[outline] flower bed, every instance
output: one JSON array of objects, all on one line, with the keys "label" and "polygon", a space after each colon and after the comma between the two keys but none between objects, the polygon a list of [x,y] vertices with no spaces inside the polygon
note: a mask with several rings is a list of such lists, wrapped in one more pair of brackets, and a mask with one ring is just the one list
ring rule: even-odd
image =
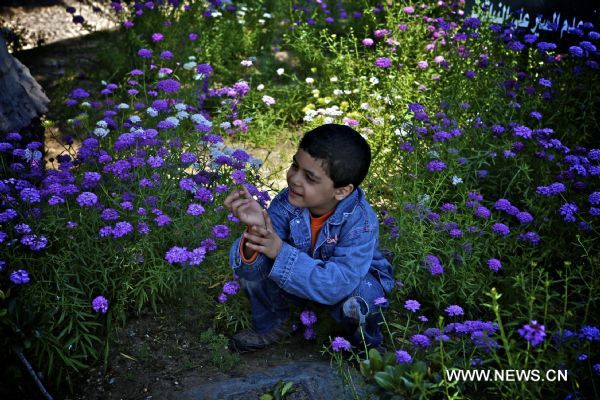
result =
[{"label": "flower bed", "polygon": [[[243,149],[225,145],[236,139],[274,148],[282,132],[305,131],[324,122],[351,124],[369,140],[375,157],[364,188],[381,215],[382,246],[392,253],[398,287],[389,295],[384,329],[389,353],[383,358],[375,352],[355,357],[367,382],[382,396],[533,397],[552,395],[598,395],[600,329],[596,312],[599,282],[600,144],[598,140],[598,33],[590,21],[570,30],[558,45],[507,22],[500,24],[466,14],[460,4],[442,2],[387,6],[348,1],[335,5],[309,0],[287,6],[274,2],[112,2],[123,45],[114,50],[114,71],[106,71],[101,86],[73,88],[64,104],[72,113],[70,136],[83,140],[80,149],[68,145],[53,165],[43,165],[43,142],[24,143],[16,132],[5,135],[0,144],[5,175],[1,182],[2,310],[5,347],[25,351],[58,384],[107,355],[113,324],[126,322],[128,313],[169,297],[177,287],[193,281],[214,294],[215,315],[224,334],[247,323],[246,306],[226,261],[229,247],[241,228],[222,206],[224,195],[236,185],[245,184],[265,206],[271,198],[261,183],[260,162]],[[447,370],[567,370],[568,381],[541,384],[507,379],[484,382],[450,379]],[[308,340],[329,335],[314,311],[304,310],[299,319]],[[327,350],[341,363],[340,353],[351,350],[345,338],[335,337]]]}]

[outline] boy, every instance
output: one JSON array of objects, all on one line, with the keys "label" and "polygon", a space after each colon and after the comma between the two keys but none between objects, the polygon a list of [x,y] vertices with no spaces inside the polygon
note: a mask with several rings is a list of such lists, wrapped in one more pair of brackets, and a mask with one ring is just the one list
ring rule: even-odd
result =
[{"label": "boy", "polygon": [[325,124],[307,133],[302,138],[287,174],[287,187],[273,199],[267,213],[251,196],[246,188],[229,193],[224,205],[248,228],[233,245],[230,252],[230,262],[234,271],[240,278],[251,305],[253,328],[239,332],[232,337],[232,346],[239,351],[253,351],[277,342],[289,335],[284,325],[289,317],[288,302],[299,304],[307,300],[326,305],[335,321],[348,330],[352,344],[359,345],[363,337],[369,347],[379,347],[383,338],[379,325],[381,318],[379,308],[386,305],[376,304],[375,300],[390,292],[394,284],[391,265],[378,249],[378,219],[359,186],[367,174],[371,159],[370,147],[363,137],[353,129],[345,125]]}]

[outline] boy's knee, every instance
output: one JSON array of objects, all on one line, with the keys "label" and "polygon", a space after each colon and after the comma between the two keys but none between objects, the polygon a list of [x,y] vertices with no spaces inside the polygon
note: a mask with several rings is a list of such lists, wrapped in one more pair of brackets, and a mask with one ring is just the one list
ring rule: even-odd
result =
[{"label": "boy's knee", "polygon": [[351,296],[344,302],[342,308],[343,316],[348,320],[353,323],[358,324],[363,324],[366,318],[370,311],[368,303],[362,297],[358,296]]}]

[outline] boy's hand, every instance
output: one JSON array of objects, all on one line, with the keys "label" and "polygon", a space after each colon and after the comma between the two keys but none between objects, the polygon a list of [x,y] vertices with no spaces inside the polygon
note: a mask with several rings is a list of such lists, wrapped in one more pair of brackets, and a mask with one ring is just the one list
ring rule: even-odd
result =
[{"label": "boy's hand", "polygon": [[251,227],[243,236],[246,238],[245,245],[252,250],[259,251],[269,258],[273,260],[277,257],[282,245],[282,241],[275,231],[270,218],[266,210],[262,210],[265,225],[256,225]]},{"label": "boy's hand", "polygon": [[237,218],[243,223],[249,226],[265,226],[265,222],[263,216],[263,209],[260,205],[250,194],[245,186],[242,186],[242,189],[237,189],[231,192],[225,199],[224,204],[234,215]]}]

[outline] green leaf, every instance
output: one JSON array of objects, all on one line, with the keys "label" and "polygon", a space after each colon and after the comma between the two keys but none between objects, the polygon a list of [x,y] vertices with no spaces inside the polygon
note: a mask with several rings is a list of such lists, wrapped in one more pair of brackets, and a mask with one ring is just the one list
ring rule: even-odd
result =
[{"label": "green leaf", "polygon": [[374,378],[376,382],[379,386],[385,390],[390,391],[394,391],[395,388],[393,382],[391,378],[387,373],[383,372],[377,372],[374,376]]},{"label": "green leaf", "polygon": [[291,389],[294,383],[294,382],[291,382],[291,381],[284,384],[282,390],[281,388],[281,392],[282,396],[285,396],[287,392]]},{"label": "green leaf", "polygon": [[273,396],[269,394],[264,394],[260,396],[259,400],[273,400]]},{"label": "green leaf", "polygon": [[383,369],[383,360],[378,350],[373,348],[369,350],[369,358],[371,362],[371,366],[373,370],[378,371]]},{"label": "green leaf", "polygon": [[365,377],[370,377],[373,373],[373,372],[370,365],[370,360],[364,360],[360,362],[360,370],[361,374]]}]

